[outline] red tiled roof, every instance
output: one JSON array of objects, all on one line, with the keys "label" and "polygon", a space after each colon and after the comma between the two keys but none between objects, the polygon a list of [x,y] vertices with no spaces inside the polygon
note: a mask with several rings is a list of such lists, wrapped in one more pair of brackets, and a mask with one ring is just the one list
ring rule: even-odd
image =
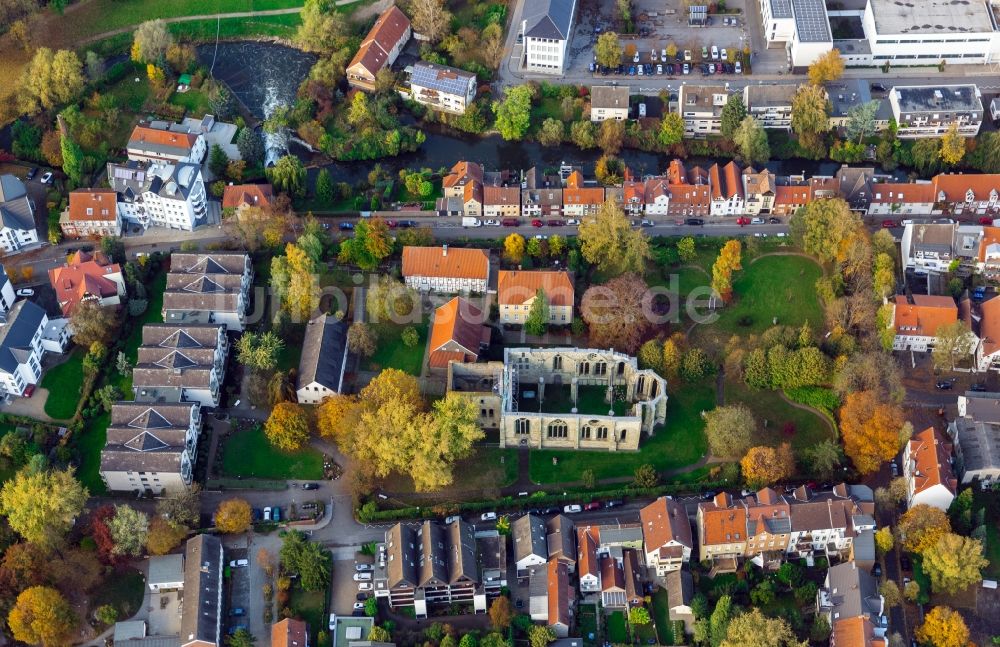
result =
[{"label": "red tiled roof", "polygon": [[520,189],[516,187],[487,186],[483,188],[483,205],[499,205],[504,206],[515,205],[520,206]]},{"label": "red tiled roof", "polygon": [[558,625],[569,626],[571,620],[569,611],[571,598],[573,591],[569,584],[568,569],[566,564],[554,559],[548,562],[547,569],[548,611],[548,622],[549,626]]},{"label": "red tiled roof", "polygon": [[368,34],[348,66],[349,68],[359,64],[373,76],[388,63],[388,54],[406,33],[410,26],[410,21],[402,11],[393,4],[381,14]]},{"label": "red tiled roof", "polygon": [[402,259],[402,272],[404,277],[415,276],[479,279],[488,279],[489,258],[484,250],[467,248],[427,247],[406,246],[403,250]]},{"label": "red tiled roof", "polygon": [[[436,368],[447,368],[449,361],[475,361],[478,357],[480,344],[488,330],[484,327],[481,310],[461,297],[455,297],[435,311],[429,347],[430,351],[429,362],[430,366]],[[449,342],[460,347],[466,351],[454,350],[439,350]]]},{"label": "red tiled roof", "polygon": [[542,289],[550,305],[557,306],[572,306],[575,301],[573,284],[567,272],[561,271],[507,271],[501,270],[498,275],[498,305],[520,305],[534,298],[538,289]]},{"label": "red tiled roof", "polygon": [[980,263],[985,263],[987,259],[987,252],[991,245],[997,245],[1000,249],[1000,227],[983,226],[983,235],[981,239],[978,254],[978,259]]},{"label": "red tiled roof", "polygon": [[809,187],[803,186],[776,186],[775,193],[774,205],[799,205],[808,203],[810,200],[810,192]]},{"label": "red tiled roof", "polygon": [[913,463],[912,467],[914,495],[941,484],[954,495],[957,490],[957,481],[952,470],[950,461],[952,450],[952,444],[947,442],[944,437],[933,428],[929,427],[921,432],[915,434],[909,442],[909,453],[910,459]]},{"label": "red tiled roof", "polygon": [[892,204],[896,203],[903,204],[931,204],[935,203],[933,185],[929,183],[877,183],[872,185],[872,192],[871,203]]},{"label": "red tiled roof", "polygon": [[971,189],[974,201],[988,201],[992,191],[1000,192],[1000,174],[940,174],[934,177],[933,182],[935,197],[935,201],[966,203],[967,194]]},{"label": "red tiled roof", "polygon": [[464,202],[476,202],[483,205],[484,197],[484,188],[481,182],[474,180],[464,185],[463,194],[463,198]]},{"label": "red tiled roof", "polygon": [[597,575],[599,572],[600,565],[597,560],[597,547],[599,544],[599,527],[582,527],[577,529],[578,535],[578,571],[581,576],[588,574]]},{"label": "red tiled roof", "polygon": [[302,620],[287,618],[272,625],[271,634],[271,647],[306,647],[308,630],[306,623]]},{"label": "red tiled roof", "polygon": [[69,196],[68,217],[71,222],[102,221],[117,222],[117,196],[115,191],[111,189],[98,189],[86,188],[73,190]]},{"label": "red tiled roof", "polygon": [[936,335],[938,328],[951,324],[958,320],[958,308],[952,298],[943,296],[913,295],[913,304],[908,303],[906,296],[898,294],[895,298],[894,324],[897,334],[913,336],[927,336],[932,337]]},{"label": "red tiled roof", "polygon": [[646,188],[646,183],[641,181],[626,181],[623,185],[623,198],[626,204],[630,202],[642,204],[644,203]]},{"label": "red tiled roof", "polygon": [[484,174],[483,167],[479,164],[462,160],[454,165],[448,175],[444,177],[442,182],[443,188],[450,188],[464,182],[471,180],[483,181]]},{"label": "red tiled roof", "polygon": [[171,146],[189,149],[193,148],[198,138],[198,133],[187,133],[153,128],[141,125],[137,125],[132,132],[128,144],[128,148],[140,147],[144,144],[152,144],[166,146]]},{"label": "red tiled roof", "polygon": [[121,273],[121,267],[116,264],[110,264],[102,254],[96,256],[96,261],[81,251],[71,257],[66,265],[49,270],[49,280],[56,294],[57,300],[64,315],[71,315],[77,304],[89,296],[100,298],[112,297],[118,293],[118,284],[106,276]]},{"label": "red tiled roof", "polygon": [[600,186],[595,188],[568,188],[563,191],[563,197],[564,205],[574,205],[578,204],[587,205],[600,204],[605,201],[605,190]]},{"label": "red tiled roof", "polygon": [[684,506],[667,497],[661,497],[640,510],[640,518],[642,526],[645,546],[647,551],[662,547],[671,542],[677,542],[689,548],[693,548],[691,526]]},{"label": "red tiled roof", "polygon": [[273,190],[271,184],[243,184],[241,185],[227,185],[224,190],[223,200],[222,204],[223,208],[237,208],[243,206],[265,206],[269,205],[273,196]]},{"label": "red tiled roof", "polygon": [[990,355],[1000,350],[1000,297],[995,297],[982,304],[981,309],[980,335],[983,345],[983,351],[984,355]]}]

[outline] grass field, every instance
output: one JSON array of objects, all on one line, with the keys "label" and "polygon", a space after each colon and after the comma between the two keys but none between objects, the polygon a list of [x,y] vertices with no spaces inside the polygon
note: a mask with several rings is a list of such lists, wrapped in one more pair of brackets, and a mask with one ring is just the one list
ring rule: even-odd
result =
[{"label": "grass field", "polygon": [[577,619],[579,632],[583,639],[585,647],[594,647],[600,643],[600,638],[598,634],[596,607],[590,604],[580,604]]},{"label": "grass field", "polygon": [[[783,442],[790,442],[796,454],[825,440],[833,438],[826,420],[809,411],[794,407],[783,400],[777,391],[753,391],[743,383],[730,380],[725,384],[726,404],[741,402],[750,408],[764,432],[759,439],[769,445],[776,445]],[[789,423],[794,426],[794,430],[786,427]]]},{"label": "grass field", "polygon": [[628,635],[625,616],[621,611],[615,611],[606,617],[607,625],[607,640],[614,644],[625,644],[628,640]]},{"label": "grass field", "polygon": [[[696,462],[707,452],[707,446],[701,412],[714,408],[715,399],[713,387],[706,385],[686,385],[678,392],[670,394],[665,425],[656,431],[651,438],[643,438],[638,452],[622,452],[614,454],[613,459],[605,452],[578,452],[571,450],[533,450],[530,455],[530,478],[537,484],[577,481],[585,470],[592,469],[597,479],[630,476],[641,464],[650,463],[659,471],[681,468]],[[552,458],[558,458],[558,465],[553,465]]]},{"label": "grass field", "polygon": [[89,424],[84,426],[82,432],[76,435],[76,446],[80,456],[80,465],[77,475],[82,484],[87,487],[91,495],[102,494],[106,492],[106,487],[100,475],[100,455],[106,443],[107,435],[107,429],[110,423],[110,413],[102,413]]},{"label": "grass field", "polygon": [[310,447],[294,452],[282,452],[272,447],[260,426],[250,430],[234,433],[224,440],[222,467],[223,475],[229,477],[311,480],[321,479],[323,475],[323,455]]},{"label": "grass field", "polygon": [[415,346],[409,347],[402,342],[401,337],[403,330],[408,326],[387,322],[372,325],[378,336],[377,350],[374,355],[366,360],[363,364],[362,370],[377,371],[387,368],[395,368],[415,376],[419,376],[421,371],[424,352],[427,340],[428,328],[427,321],[414,325],[419,335],[419,341]]},{"label": "grass field", "polygon": [[289,608],[292,612],[292,616],[303,619],[308,623],[310,636],[316,636],[319,632],[328,630],[328,626],[324,620],[326,590],[306,592],[297,586],[292,589],[289,601]]},{"label": "grass field", "polygon": [[185,21],[168,25],[169,31],[177,38],[188,41],[214,41],[218,33],[219,39],[232,39],[240,37],[267,36],[286,38],[292,37],[301,21],[299,13],[241,18],[234,18]]},{"label": "grass field", "polygon": [[663,645],[671,645],[675,644],[672,622],[669,619],[669,603],[667,591],[663,588],[658,588],[652,597],[651,611],[651,615],[656,627],[656,632],[658,636],[658,644]]},{"label": "grass field", "polygon": [[83,348],[76,348],[66,361],[46,371],[40,384],[41,388],[47,389],[49,393],[44,408],[46,415],[58,420],[68,420],[75,414],[79,399],[84,378],[84,373],[82,364],[84,353]]},{"label": "grass field", "polygon": [[822,275],[822,269],[812,260],[798,256],[767,256],[751,264],[744,263],[744,269],[736,275],[733,287],[737,298],[733,305],[720,311],[718,321],[711,327],[732,334],[759,333],[772,326],[775,318],[778,324],[798,327],[808,320],[814,329],[821,329],[823,322],[823,314],[815,288],[815,283]]},{"label": "grass field", "polygon": [[145,579],[142,573],[132,568],[122,573],[112,573],[96,588],[91,600],[91,611],[107,603],[112,605],[119,611],[119,620],[124,620],[139,611],[143,601],[145,583]]},{"label": "grass field", "polygon": [[[439,492],[444,500],[456,492],[490,491],[513,484],[517,480],[518,464],[517,449],[493,447],[476,447],[473,455],[466,459],[456,462],[453,471],[455,478],[454,484],[443,489]],[[411,494],[416,491],[413,481],[409,476],[393,472],[385,479],[384,486],[386,490],[399,494]]]}]

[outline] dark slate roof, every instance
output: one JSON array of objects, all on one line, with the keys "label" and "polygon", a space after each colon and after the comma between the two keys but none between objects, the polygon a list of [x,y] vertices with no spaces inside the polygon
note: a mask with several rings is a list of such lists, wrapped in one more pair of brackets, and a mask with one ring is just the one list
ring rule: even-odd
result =
[{"label": "dark slate roof", "polygon": [[305,335],[299,369],[298,384],[300,388],[316,382],[336,392],[340,393],[347,350],[347,323],[330,315],[322,315],[309,322]]},{"label": "dark slate roof", "polygon": [[181,627],[181,645],[187,645],[197,640],[216,645],[220,644],[219,627],[219,602],[222,584],[222,564],[223,558],[221,541],[217,536],[202,534],[188,540],[185,551],[184,597],[183,601]]},{"label": "dark slate roof", "polygon": [[231,274],[242,275],[246,268],[247,258],[246,253],[226,253],[201,254],[187,253],[175,253],[171,255],[171,273],[204,274]]},{"label": "dark slate roof", "polygon": [[34,219],[24,184],[16,177],[10,174],[0,175],[0,219],[5,227],[20,230],[31,230],[35,228]]},{"label": "dark slate roof", "polygon": [[0,369],[9,373],[15,371],[18,365],[24,362],[30,354],[31,340],[40,327],[46,312],[33,302],[22,300],[15,303],[6,316],[6,322],[0,326]]},{"label": "dark slate roof", "polygon": [[12,174],[0,175],[0,203],[12,201],[27,195],[26,189],[22,181]]},{"label": "dark slate roof", "polygon": [[515,554],[515,559],[519,561],[532,555],[540,556],[545,561],[548,557],[546,538],[546,523],[544,519],[535,515],[529,514],[516,519],[511,527]]},{"label": "dark slate roof", "polygon": [[532,0],[525,3],[523,18],[527,22],[526,37],[568,40],[575,8],[576,0]]},{"label": "dark slate roof", "polygon": [[130,402],[119,402],[112,406],[111,423],[107,430],[107,441],[101,456],[101,471],[140,471],[179,472],[192,410],[198,404],[182,403],[158,404],[153,405]]}]

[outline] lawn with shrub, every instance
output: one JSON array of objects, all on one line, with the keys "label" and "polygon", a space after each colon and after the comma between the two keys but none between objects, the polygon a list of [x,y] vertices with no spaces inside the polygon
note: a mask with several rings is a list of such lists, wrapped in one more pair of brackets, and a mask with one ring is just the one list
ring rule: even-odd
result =
[{"label": "lawn with shrub", "polygon": [[652,597],[651,604],[651,614],[658,637],[658,644],[663,645],[671,645],[675,644],[673,632],[673,624],[669,618],[669,603],[667,591],[663,588],[658,588]]},{"label": "lawn with shrub", "polygon": [[763,433],[758,435],[761,444],[776,445],[783,442],[789,442],[797,455],[823,441],[836,438],[831,430],[827,419],[819,416],[811,411],[795,407],[784,400],[779,392],[773,391],[751,389],[742,382],[727,380],[725,388],[726,404],[742,403],[751,409]]},{"label": "lawn with shrub", "polygon": [[736,298],[733,304],[719,311],[719,319],[711,326],[731,334],[742,335],[762,332],[776,323],[783,325],[797,327],[808,321],[815,331],[821,329],[824,321],[822,308],[815,288],[816,281],[823,275],[822,268],[812,259],[795,255],[762,256],[753,263],[743,262],[743,270],[736,273],[733,283],[733,288]]},{"label": "lawn with shrub", "polygon": [[232,432],[224,441],[222,449],[222,471],[224,476],[231,477],[274,479],[315,480],[323,478],[323,455],[311,447],[307,446],[295,452],[283,452],[273,447],[267,438],[262,427],[258,425],[248,430]]},{"label": "lawn with shrub", "polygon": [[[419,376],[421,372],[428,331],[428,323],[426,321],[416,324],[399,324],[388,322],[371,324],[378,337],[376,352],[371,357],[364,360],[362,370],[377,372],[387,368],[395,368],[414,376]],[[412,346],[408,346],[402,342],[402,332],[411,325],[416,329],[418,334],[418,342]]]},{"label": "lawn with shrub", "polygon": [[70,420],[76,412],[84,379],[83,358],[85,353],[83,349],[78,347],[74,349],[68,358],[60,364],[50,368],[45,372],[39,386],[49,392],[45,403],[44,410],[47,415],[56,420]]},{"label": "lawn with shrub", "polygon": [[144,576],[139,570],[129,569],[123,572],[112,572],[95,590],[91,599],[91,612],[101,606],[110,604],[117,610],[119,620],[123,620],[140,611],[144,596],[145,582]]}]

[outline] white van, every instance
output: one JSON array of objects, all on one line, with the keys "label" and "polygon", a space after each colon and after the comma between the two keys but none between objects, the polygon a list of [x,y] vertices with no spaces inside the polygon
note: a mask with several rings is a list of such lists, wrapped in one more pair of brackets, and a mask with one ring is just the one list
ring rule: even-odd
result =
[{"label": "white van", "polygon": [[751,224],[755,225],[760,224],[764,224],[765,222],[764,218],[759,217],[755,217],[751,220]]},{"label": "white van", "polygon": [[478,227],[482,226],[482,222],[478,218],[474,217],[462,217],[462,227]]}]

